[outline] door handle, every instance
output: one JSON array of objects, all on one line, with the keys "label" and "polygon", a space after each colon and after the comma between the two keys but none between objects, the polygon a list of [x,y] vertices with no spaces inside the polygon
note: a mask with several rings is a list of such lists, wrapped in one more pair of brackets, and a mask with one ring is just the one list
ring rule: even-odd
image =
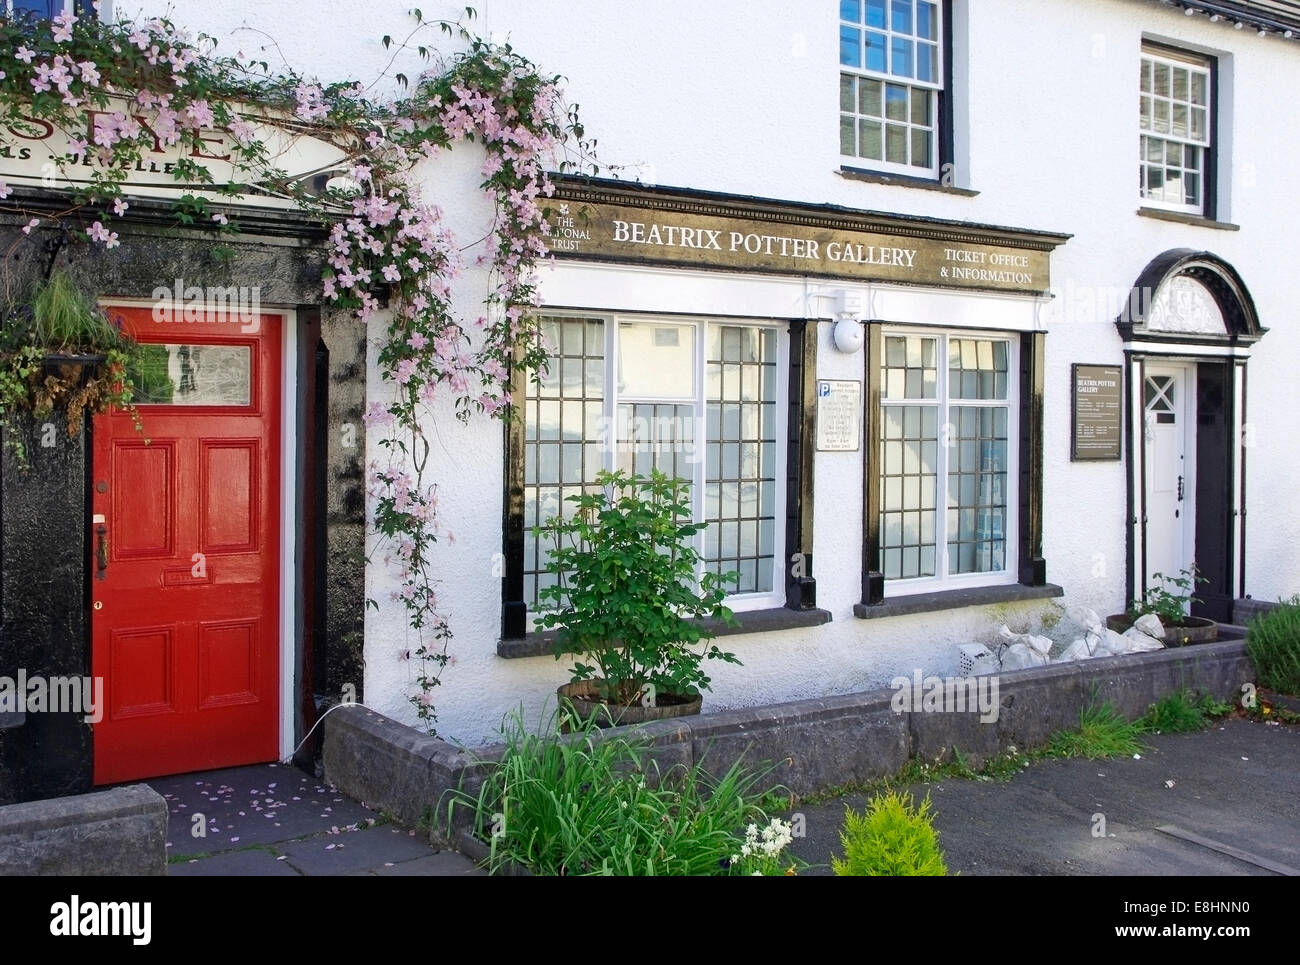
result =
[{"label": "door handle", "polygon": [[101,522],[96,526],[96,580],[105,580],[109,562],[108,530],[105,523]]},{"label": "door handle", "polygon": [[1179,474],[1177,484],[1177,499],[1181,502],[1184,498],[1184,477]]}]

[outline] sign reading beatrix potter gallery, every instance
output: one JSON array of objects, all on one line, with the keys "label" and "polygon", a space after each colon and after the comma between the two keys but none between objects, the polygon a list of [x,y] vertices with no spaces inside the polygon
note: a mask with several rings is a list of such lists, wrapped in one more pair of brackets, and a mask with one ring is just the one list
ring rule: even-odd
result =
[{"label": "sign reading beatrix potter gallery", "polygon": [[1072,368],[1073,378],[1073,426],[1071,458],[1076,461],[1094,461],[1117,460],[1121,459],[1122,421],[1122,370],[1120,366],[1074,364]]},{"label": "sign reading beatrix potter gallery", "polygon": [[862,405],[860,382],[848,380],[818,380],[817,385],[817,451],[857,451],[859,447]]},{"label": "sign reading beatrix potter gallery", "polygon": [[796,219],[781,221],[631,205],[582,199],[561,203],[551,221],[550,250],[559,257],[586,257],[706,267],[730,268],[898,282],[940,287],[957,287],[1040,293],[1048,290],[1049,251],[1036,248],[947,240],[938,229],[925,236],[800,222]]}]

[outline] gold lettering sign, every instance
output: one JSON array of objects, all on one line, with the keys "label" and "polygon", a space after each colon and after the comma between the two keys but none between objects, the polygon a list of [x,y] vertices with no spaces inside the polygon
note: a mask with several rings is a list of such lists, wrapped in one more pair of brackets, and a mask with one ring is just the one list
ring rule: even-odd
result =
[{"label": "gold lettering sign", "polygon": [[827,224],[812,224],[675,210],[575,198],[553,202],[559,207],[551,216],[549,246],[557,257],[586,258],[835,277],[849,279],[1043,294],[1049,287],[1049,250],[1064,239],[1060,235],[1032,247],[944,239],[942,229],[921,236]]}]

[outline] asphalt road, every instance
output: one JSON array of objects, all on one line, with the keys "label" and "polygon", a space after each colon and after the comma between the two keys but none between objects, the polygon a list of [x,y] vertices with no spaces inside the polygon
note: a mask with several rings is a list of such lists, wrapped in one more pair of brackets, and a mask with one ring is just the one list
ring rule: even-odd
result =
[{"label": "asphalt road", "polygon": [[[918,802],[928,791],[950,873],[970,875],[1300,875],[1300,727],[1229,718],[1200,733],[1146,736],[1140,759],[1050,760],[1032,764],[1009,782],[956,779],[912,786]],[[794,841],[793,852],[812,864],[803,874],[829,874],[829,855],[840,854],[839,834],[846,804],[860,809],[866,798],[858,793],[821,805],[799,807],[806,820],[806,837]],[[1099,836],[1100,816],[1105,818],[1104,836]]]}]

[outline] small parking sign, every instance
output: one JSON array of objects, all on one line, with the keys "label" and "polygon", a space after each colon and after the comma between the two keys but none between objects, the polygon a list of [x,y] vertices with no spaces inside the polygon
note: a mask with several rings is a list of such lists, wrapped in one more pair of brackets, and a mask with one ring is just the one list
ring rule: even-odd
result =
[{"label": "small parking sign", "polygon": [[861,382],[849,380],[819,380],[817,386],[817,451],[858,451],[861,428]]}]

